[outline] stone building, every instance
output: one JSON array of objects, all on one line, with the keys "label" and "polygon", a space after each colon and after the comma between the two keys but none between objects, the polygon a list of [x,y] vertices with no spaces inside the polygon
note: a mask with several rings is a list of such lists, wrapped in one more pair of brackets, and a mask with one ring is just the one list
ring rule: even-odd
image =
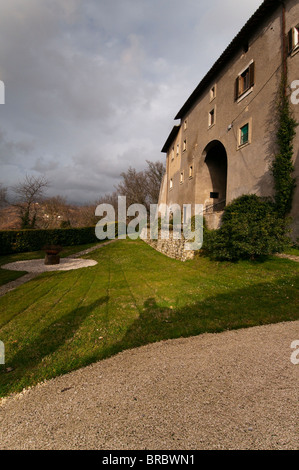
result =
[{"label": "stone building", "polygon": [[[275,154],[275,131],[277,123],[275,108],[283,67],[287,63],[289,92],[299,100],[299,92],[290,88],[299,77],[299,7],[298,0],[266,0],[244,26],[208,72],[178,112],[174,119],[179,121],[173,128],[162,149],[166,154],[166,173],[161,186],[159,203],[172,204],[203,204],[204,212],[208,225],[212,228],[217,228],[225,205],[241,195],[254,193],[260,196],[272,196],[274,192],[270,166]],[[299,127],[294,142],[294,175],[298,181],[292,208],[294,240],[299,236]],[[291,105],[295,119],[299,122],[299,103],[290,97]]]}]

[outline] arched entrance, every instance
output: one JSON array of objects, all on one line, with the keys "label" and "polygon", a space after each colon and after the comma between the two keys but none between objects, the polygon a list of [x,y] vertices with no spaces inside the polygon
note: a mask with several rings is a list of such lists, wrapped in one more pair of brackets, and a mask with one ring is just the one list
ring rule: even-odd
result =
[{"label": "arched entrance", "polygon": [[216,140],[209,143],[205,149],[204,153],[205,155],[204,161],[209,173],[209,181],[207,189],[207,195],[210,200],[210,206],[211,212],[215,212],[222,211],[226,204],[227,180],[227,155],[224,145],[219,141]]}]

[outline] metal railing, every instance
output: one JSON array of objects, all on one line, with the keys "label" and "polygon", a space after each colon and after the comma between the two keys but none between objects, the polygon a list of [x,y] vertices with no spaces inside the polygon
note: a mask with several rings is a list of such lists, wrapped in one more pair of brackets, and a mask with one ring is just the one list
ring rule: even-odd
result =
[{"label": "metal railing", "polygon": [[[216,203],[209,205],[204,208],[203,213],[208,213],[219,212],[223,210],[226,204],[226,199],[222,199],[224,200],[219,201]],[[216,211],[215,209],[216,207]]]}]

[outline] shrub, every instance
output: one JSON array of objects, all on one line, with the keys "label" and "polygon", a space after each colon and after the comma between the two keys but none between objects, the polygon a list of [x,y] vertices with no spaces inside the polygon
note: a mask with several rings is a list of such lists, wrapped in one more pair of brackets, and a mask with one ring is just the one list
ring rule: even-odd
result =
[{"label": "shrub", "polygon": [[266,256],[283,250],[289,241],[285,234],[286,232],[286,222],[278,216],[273,203],[268,200],[263,199],[255,195],[244,195],[235,200],[224,209],[221,226],[218,230],[208,231],[205,234],[204,250],[214,259],[225,260],[254,259],[262,256]]}]

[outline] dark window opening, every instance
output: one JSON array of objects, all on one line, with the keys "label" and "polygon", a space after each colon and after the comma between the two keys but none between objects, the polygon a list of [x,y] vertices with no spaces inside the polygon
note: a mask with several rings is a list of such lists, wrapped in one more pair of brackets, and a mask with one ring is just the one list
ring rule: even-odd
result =
[{"label": "dark window opening", "polygon": [[243,48],[243,50],[246,54],[248,52],[249,46],[248,42],[244,43]]},{"label": "dark window opening", "polygon": [[219,192],[210,192],[210,198],[214,199],[218,199],[219,197]]}]

